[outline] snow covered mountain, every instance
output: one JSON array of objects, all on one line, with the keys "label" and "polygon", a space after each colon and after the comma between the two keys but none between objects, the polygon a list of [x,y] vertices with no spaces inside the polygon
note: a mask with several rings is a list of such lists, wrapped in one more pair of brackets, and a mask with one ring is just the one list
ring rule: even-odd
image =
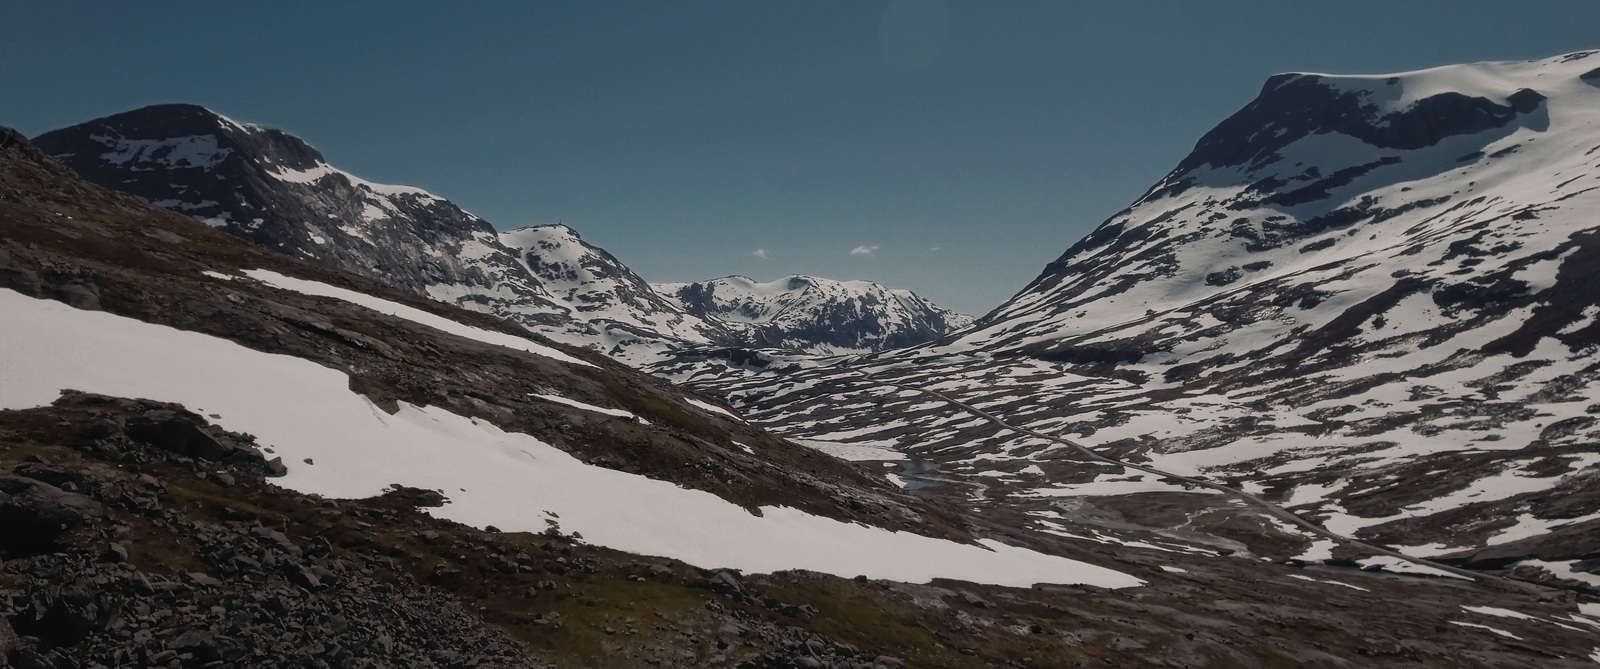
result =
[{"label": "snow covered mountain", "polygon": [[[678,346],[719,342],[717,330],[686,316],[664,300],[649,297],[646,283],[602,250],[585,244],[571,230],[533,228],[502,234],[485,221],[421,189],[368,182],[329,165],[319,152],[298,138],[278,130],[236,122],[194,105],[157,105],[46,133],[35,139],[39,146],[90,180],[138,195],[157,205],[195,218],[266,248],[379,279],[404,290],[504,317],[558,340],[624,356],[631,346],[648,354]],[[545,287],[546,280],[561,293],[558,297]]]},{"label": "snow covered mountain", "polygon": [[659,361],[681,351],[707,347],[781,347],[797,351],[865,351],[920,343],[946,333],[963,320],[913,295],[862,282],[837,282],[806,278],[818,287],[775,297],[782,305],[805,304],[756,326],[744,320],[716,318],[711,312],[686,312],[680,300],[661,295],[623,263],[565,226],[534,226],[503,233],[449,201],[414,187],[372,183],[330,165],[314,147],[283,131],[235,121],[196,105],[155,105],[46,133],[34,139],[37,145],[92,182],[134,194],[269,249],[383,280],[401,289],[506,318],[559,341],[594,348],[637,366]]},{"label": "snow covered mountain", "polygon": [[[696,378],[788,436],[905,452],[937,463],[940,473],[986,488],[998,507],[1026,510],[1048,532],[1067,512],[1050,501],[1064,495],[1183,494],[1199,509],[1215,506],[1177,479],[1086,464],[1062,445],[996,426],[982,417],[906,388],[931,389],[1042,434],[1070,436],[1101,454],[1231,485],[1268,498],[1337,532],[1465,565],[1600,584],[1600,354],[1600,218],[1600,57],[1591,52],[1529,62],[1486,63],[1374,76],[1283,74],[1268,80],[1258,98],[1203,137],[1190,155],[1140,199],[1077,243],[1009,302],[950,339],[841,366]],[[1323,546],[1304,535],[1290,557],[1328,559]]]},{"label": "snow covered mountain", "polygon": [[[538,287],[559,319],[586,306],[611,332],[693,323],[647,320],[659,304],[616,262],[560,227],[484,235],[474,224],[441,238],[459,262],[399,284],[370,249],[345,272],[311,246],[286,254],[81,179],[16,133],[0,128],[0,553],[0,665],[85,666],[152,659],[216,664],[537,667],[685,666],[1410,666],[1591,667],[1600,620],[1595,571],[1596,452],[1576,414],[1595,406],[1593,353],[1571,321],[1539,315],[1572,292],[1582,324],[1593,319],[1584,222],[1567,207],[1590,206],[1594,164],[1519,164],[1539,185],[1514,190],[1480,172],[1484,203],[1557,189],[1536,212],[1470,222],[1494,244],[1463,244],[1448,222],[1391,218],[1418,233],[1365,256],[1322,255],[1352,279],[1320,279],[1321,301],[1255,305],[1245,317],[1199,313],[1248,281],[1184,304],[1148,294],[1155,316],[1084,325],[1109,342],[1170,335],[1144,320],[1190,309],[1209,345],[1120,356],[1075,357],[1077,311],[1029,310],[1081,285],[1070,270],[1021,294],[1000,317],[916,348],[839,359],[759,351],[774,363],[696,379],[740,403],[739,413],[594,352],[553,342],[485,312],[513,303],[499,281]],[[1301,365],[1248,350],[1189,375],[1175,371],[1236,345],[1299,337],[1360,310],[1368,276],[1408,268],[1434,278],[1441,245],[1485,252],[1444,269],[1524,272],[1517,258],[1553,238],[1556,266],[1461,315],[1420,318],[1390,309],[1384,327],[1427,335],[1386,346],[1351,335]],[[1600,143],[1566,115],[1595,105],[1554,60],[1544,66],[1547,125],[1525,111],[1509,138]],[[1138,264],[1168,235],[1153,219],[1063,260],[1078,267],[1104,245],[1127,256],[1103,278],[1130,294],[1171,277]],[[1477,571],[1431,569],[1357,542],[1326,540],[1263,510],[1269,498],[1340,531],[1442,557]],[[1525,353],[1446,351],[1495,327],[1516,331],[1549,332]],[[197,164],[165,144],[129,164],[181,182]],[[1174,227],[1248,188],[1215,186],[1215,198],[1163,219]],[[328,173],[294,197],[336,200],[342,176]],[[1211,257],[1189,239],[1167,244],[1179,263]],[[1131,213],[1159,218],[1176,195],[1143,200]],[[749,319],[774,318],[782,304],[751,298]],[[440,295],[473,311],[429,298],[457,278],[479,288]],[[1089,455],[1057,439],[1063,433],[1092,445]],[[1280,280],[1329,270],[1297,265]],[[1500,575],[1546,582],[1507,588]]]},{"label": "snow covered mountain", "polygon": [[655,289],[688,313],[715,321],[739,335],[749,347],[786,349],[828,354],[880,351],[925,343],[970,324],[972,318],[946,310],[911,292],[891,289],[869,281],[840,281],[802,275],[795,275],[764,283],[737,275],[697,283],[654,283]]},{"label": "snow covered mountain", "polygon": [[[679,306],[655,292],[647,282],[605,250],[584,242],[575,230],[563,225],[528,226],[499,234],[500,242],[556,299],[569,308],[569,317],[578,322],[591,324],[591,330],[579,338],[604,339],[604,349],[620,359],[641,359],[639,348],[651,348],[657,355],[669,349],[709,345],[732,344],[734,336],[717,324],[684,312]],[[496,311],[516,308],[509,304]]]},{"label": "snow covered mountain", "polygon": [[318,261],[381,280],[409,292],[423,294],[439,285],[459,286],[465,291],[496,292],[553,321],[564,311],[496,243],[494,229],[486,222],[419,188],[372,183],[330,166],[316,149],[289,133],[261,126],[241,124],[196,105],[171,104],[150,106],[46,133],[34,139],[35,144],[90,181],[143,197],[154,204],[189,216],[271,250]]}]

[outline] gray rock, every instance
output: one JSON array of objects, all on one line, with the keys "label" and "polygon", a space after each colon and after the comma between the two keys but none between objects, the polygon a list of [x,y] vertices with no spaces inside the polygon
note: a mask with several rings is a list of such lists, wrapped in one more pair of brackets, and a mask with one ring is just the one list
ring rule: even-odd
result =
[{"label": "gray rock", "polygon": [[119,543],[111,543],[102,557],[106,562],[123,563],[128,561],[128,553],[126,547]]},{"label": "gray rock", "polygon": [[82,482],[82,477],[60,468],[38,463],[27,463],[13,470],[14,474],[44,482],[53,486],[63,487],[69,484],[75,485]]},{"label": "gray rock", "polygon": [[294,584],[306,589],[314,592],[322,589],[323,585],[321,581],[311,570],[304,566],[296,564],[288,567],[286,571],[289,579]]},{"label": "gray rock", "polygon": [[129,435],[138,440],[180,455],[214,461],[223,460],[237,453],[239,449],[231,444],[226,444],[219,440],[216,435],[183,418],[178,412],[169,410],[156,410],[129,421],[127,429]]},{"label": "gray rock", "polygon": [[6,528],[6,532],[0,535],[0,548],[28,550],[39,548],[52,542],[63,533],[93,518],[105,515],[103,505],[84,495],[65,491],[36,479],[13,476],[0,476],[0,527]]},{"label": "gray rock", "polygon": [[198,586],[210,588],[218,588],[222,587],[222,582],[214,577],[198,572],[190,572],[184,575],[193,583]]},{"label": "gray rock", "polygon": [[714,591],[721,592],[725,594],[741,594],[745,592],[745,588],[736,577],[733,573],[727,570],[722,570],[717,572],[709,578],[710,588]]}]

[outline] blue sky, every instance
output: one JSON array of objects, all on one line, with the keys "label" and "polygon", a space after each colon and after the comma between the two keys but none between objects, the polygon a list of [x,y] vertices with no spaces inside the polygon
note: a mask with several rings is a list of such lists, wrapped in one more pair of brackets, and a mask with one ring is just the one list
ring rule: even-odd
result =
[{"label": "blue sky", "polygon": [[0,122],[31,134],[152,103],[193,101],[244,121],[284,128],[319,146],[331,162],[368,179],[424,186],[505,228],[563,220],[652,280],[690,280],[738,273],[768,280],[790,272],[875,280],[977,315],[1001,303],[1082,235],[1133,200],[1181,159],[1203,132],[1253,98],[1266,76],[1286,70],[1373,74],[1470,61],[1536,58],[1600,46],[1600,4],[1589,0],[1526,2],[1052,2],[935,0],[376,3],[57,2],[12,3],[0,28]]}]

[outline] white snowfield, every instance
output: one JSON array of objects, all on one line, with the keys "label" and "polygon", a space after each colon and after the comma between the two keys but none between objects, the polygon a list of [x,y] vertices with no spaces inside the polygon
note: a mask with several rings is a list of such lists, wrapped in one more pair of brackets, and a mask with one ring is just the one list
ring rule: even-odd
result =
[{"label": "white snowfield", "polygon": [[908,456],[904,453],[887,447],[856,443],[845,443],[821,440],[791,439],[793,443],[818,450],[837,458],[850,461],[886,461],[907,460]]},{"label": "white snowfield", "polygon": [[286,462],[290,473],[276,483],[298,491],[343,498],[372,496],[393,484],[441,490],[452,500],[434,514],[479,527],[491,524],[510,531],[543,531],[546,510],[560,514],[564,530],[581,532],[587,541],[629,552],[670,557],[704,567],[728,567],[755,572],[797,569],[916,582],[945,578],[1019,587],[1040,583],[1083,584],[1112,588],[1141,586],[1142,580],[1110,569],[988,541],[980,547],[838,521],[780,507],[763,507],[761,517],[705,492],[585,464],[539,440],[436,408],[404,405],[391,416],[349,390],[347,375],[303,359],[260,352],[217,338],[0,290],[0,408],[19,409],[46,405],[67,389],[182,403],[193,411],[220,415],[219,425],[252,434]]},{"label": "white snowfield", "polygon": [[211,135],[178,137],[156,140],[138,140],[100,135],[95,135],[90,138],[105,145],[109,151],[100,156],[103,160],[120,165],[131,163],[146,169],[161,168],[194,168],[210,170],[233,153],[232,149],[219,147],[216,137]]},{"label": "white snowfield", "polygon": [[277,288],[303,294],[334,298],[364,307],[380,313],[408,320],[451,334],[482,342],[524,351],[570,364],[591,367],[595,365],[525,338],[466,325],[419,309],[358,292],[314,281],[292,278],[270,270],[256,269],[242,272],[247,276]]},{"label": "white snowfield", "polygon": [[[305,169],[295,169],[279,166],[268,172],[272,177],[281,181],[296,183],[314,183],[332,175],[341,175],[354,186],[380,196],[397,195],[407,195],[429,200],[441,199],[426,190],[412,186],[374,183],[360,178],[355,175],[319,161],[315,166]],[[371,200],[379,206],[388,207],[390,203]]]}]

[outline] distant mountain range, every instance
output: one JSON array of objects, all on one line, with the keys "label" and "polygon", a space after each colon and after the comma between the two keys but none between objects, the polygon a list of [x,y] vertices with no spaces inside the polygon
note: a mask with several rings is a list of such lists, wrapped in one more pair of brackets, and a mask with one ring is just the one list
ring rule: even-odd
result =
[{"label": "distant mountain range", "polygon": [[842,281],[802,275],[796,275],[764,283],[738,275],[700,282],[654,284],[655,289],[689,314],[716,321],[754,347],[804,351],[824,354],[872,352],[915,345],[932,340],[970,324],[973,318],[946,310],[909,291],[889,289],[868,281]]},{"label": "distant mountain range", "polygon": [[[789,288],[740,295],[740,283],[729,278],[675,287],[663,294],[606,251],[586,242],[567,226],[538,226],[503,232],[451,202],[415,187],[371,183],[330,165],[318,150],[293,135],[263,126],[239,123],[197,105],[154,105],[45,133],[35,138],[35,144],[94,183],[128,192],[271,250],[324,263],[384,281],[400,289],[507,318],[558,341],[591,347],[636,365],[662,361],[681,351],[710,347],[777,348],[792,352],[861,353],[931,341],[971,321],[909,293],[862,281],[834,281],[810,277],[779,279]],[[695,286],[705,286],[716,298],[698,299]],[[743,316],[750,309],[764,310],[761,318]],[[732,311],[722,308],[731,301],[742,305]]]}]

